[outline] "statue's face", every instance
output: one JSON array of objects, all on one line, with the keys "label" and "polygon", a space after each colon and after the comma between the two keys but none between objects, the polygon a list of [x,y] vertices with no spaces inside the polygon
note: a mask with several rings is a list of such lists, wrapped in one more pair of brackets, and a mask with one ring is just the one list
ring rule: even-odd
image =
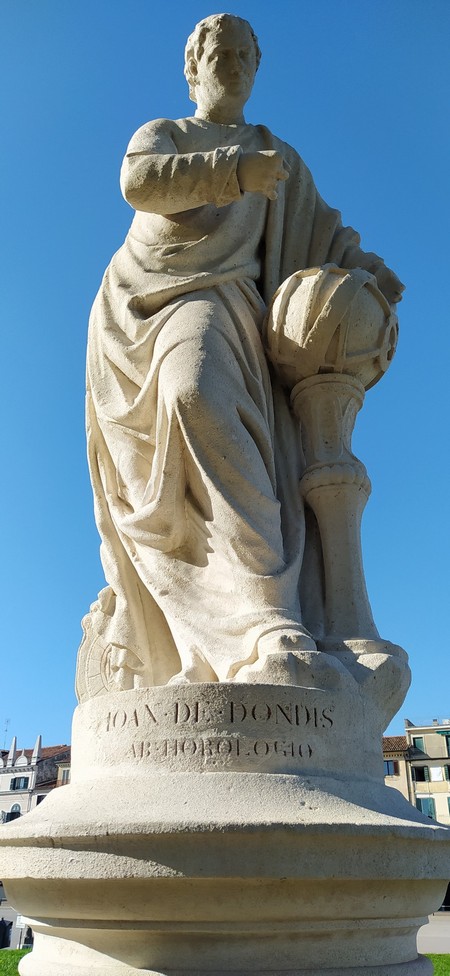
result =
[{"label": "statue's face", "polygon": [[203,52],[195,68],[196,80],[195,94],[197,103],[211,109],[217,106],[232,105],[241,110],[251,94],[257,66],[255,46],[250,31],[237,21],[227,20],[216,30],[207,35]]}]

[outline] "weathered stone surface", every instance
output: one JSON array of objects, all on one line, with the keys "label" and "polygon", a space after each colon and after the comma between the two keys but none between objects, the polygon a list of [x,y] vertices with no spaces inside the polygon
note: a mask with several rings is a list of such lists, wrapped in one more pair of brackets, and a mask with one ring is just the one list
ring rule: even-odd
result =
[{"label": "weathered stone surface", "polygon": [[440,903],[448,871],[448,830],[430,823],[382,782],[380,736],[372,738],[373,752],[361,751],[356,769],[354,743],[361,727],[361,715],[346,691],[218,683],[121,692],[80,705],[75,715],[73,777],[71,785],[55,792],[30,816],[11,824],[1,859],[9,894],[29,917],[38,936],[35,949],[22,966],[24,976],[75,974],[195,973],[254,972],[305,974],[331,968],[336,974],[387,973],[430,972],[417,958],[414,934],[428,912]]},{"label": "weathered stone surface", "polygon": [[[111,690],[187,681],[305,682],[280,660],[288,644],[306,661],[320,639],[378,639],[365,588],[359,548],[359,520],[370,485],[362,465],[350,458],[351,489],[346,483],[348,457],[335,457],[331,491],[305,490],[312,474],[289,398],[292,386],[330,369],[359,390],[379,380],[391,360],[396,341],[396,318],[389,303],[399,300],[403,286],[380,258],[359,248],[359,238],[321,198],[299,154],[263,127],[245,124],[243,108],[251,90],[260,52],[249,25],[235,17],[218,17],[195,30],[186,48],[186,73],[197,108],[194,118],[148,122],[132,138],[122,167],[121,190],[136,212],[127,238],[109,266],[91,313],[88,350],[88,436],[90,464],[107,586],[84,621],[85,637],[80,651],[77,684],[80,701]],[[331,511],[339,461],[342,503],[329,526],[317,507]],[[325,392],[316,385],[310,406],[324,434]],[[264,337],[283,384],[269,370],[261,334],[266,308],[274,299]],[[306,398],[301,392],[294,402],[301,407],[302,440],[307,437]],[[315,510],[320,534],[310,531],[305,511]],[[343,410],[338,440],[346,437],[347,413]],[[349,410],[355,415],[360,403],[350,396]],[[344,610],[356,601],[353,617]],[[351,540],[346,537],[357,512]]]},{"label": "weathered stone surface", "polygon": [[383,375],[394,353],[398,328],[393,308],[404,287],[378,256],[361,250],[358,236],[324,203],[298,154],[262,127],[246,125],[243,113],[259,60],[259,46],[247,22],[221,14],[198,25],[186,48],[186,76],[198,109],[193,119],[147,123],[132,138],[122,168],[122,190],[137,212],[125,242],[110,264],[93,308],[88,349],[88,434],[91,471],[107,586],[86,618],[76,677],[80,704],[74,716],[72,783],[0,832],[1,873],[11,899],[33,923],[36,947],[21,963],[21,976],[226,976],[313,976],[427,976],[432,965],[416,953],[416,930],[442,900],[450,870],[449,830],[427,820],[382,781],[381,733],[403,700],[410,679],[406,653],[378,635],[365,586],[359,527],[371,486],[364,467],[351,450],[352,430],[366,390]]}]

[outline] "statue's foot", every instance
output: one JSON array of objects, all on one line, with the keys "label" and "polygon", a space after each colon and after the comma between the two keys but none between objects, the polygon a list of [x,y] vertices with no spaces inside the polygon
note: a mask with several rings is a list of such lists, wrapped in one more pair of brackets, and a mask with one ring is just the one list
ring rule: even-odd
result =
[{"label": "statue's foot", "polygon": [[168,681],[168,685],[217,682],[219,680],[217,675],[208,662],[195,647],[184,653],[183,668]]},{"label": "statue's foot", "polygon": [[244,683],[281,684],[312,688],[333,689],[339,685],[344,677],[348,679],[348,673],[344,665],[338,660],[317,650],[314,640],[305,633],[292,630],[277,630],[266,634],[258,640],[258,659],[253,663],[242,667],[234,677],[235,681]]},{"label": "statue's foot", "polygon": [[291,653],[301,654],[305,652],[317,652],[316,644],[312,637],[305,631],[291,628],[280,628],[268,632],[262,635],[258,640],[257,645],[257,649],[259,657],[263,657],[269,655],[283,655]]}]

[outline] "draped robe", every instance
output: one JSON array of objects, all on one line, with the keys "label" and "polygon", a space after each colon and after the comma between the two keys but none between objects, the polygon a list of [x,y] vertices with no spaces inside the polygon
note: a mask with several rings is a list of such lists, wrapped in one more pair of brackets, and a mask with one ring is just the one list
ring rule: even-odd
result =
[{"label": "draped robe", "polygon": [[[298,484],[303,464],[298,430],[285,395],[269,371],[260,336],[265,309],[280,283],[296,270],[332,262],[344,268],[361,267],[373,271],[382,260],[359,249],[359,234],[342,226],[339,212],[324,204],[299,154],[261,126],[216,124],[195,118],[174,121],[160,120],[144,125],[131,140],[123,168],[123,185],[132,166],[144,174],[132,202],[137,209],[127,238],[107,269],[92,310],[88,340],[87,397],[88,452],[103,566],[108,585],[84,622],[85,637],[80,650],[80,674],[96,650],[97,659],[109,648],[120,649],[138,684],[157,685],[189,675],[190,680],[231,680],[242,666],[258,659],[258,638],[281,627],[303,628],[299,586],[305,543],[305,520]],[[236,176],[239,153],[270,149],[281,151],[290,168],[288,181],[280,184],[275,202],[255,193],[242,193]],[[86,691],[83,678],[78,682],[81,698]]]}]

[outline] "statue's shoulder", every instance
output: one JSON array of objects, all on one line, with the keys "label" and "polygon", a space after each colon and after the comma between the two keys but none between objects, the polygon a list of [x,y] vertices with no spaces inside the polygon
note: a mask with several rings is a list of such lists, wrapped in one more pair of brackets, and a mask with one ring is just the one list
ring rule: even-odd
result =
[{"label": "statue's shoulder", "polygon": [[160,118],[144,123],[133,135],[127,147],[127,153],[136,153],[149,151],[155,144],[158,140],[168,138],[173,139],[176,130],[178,126],[178,121],[164,118]]}]

